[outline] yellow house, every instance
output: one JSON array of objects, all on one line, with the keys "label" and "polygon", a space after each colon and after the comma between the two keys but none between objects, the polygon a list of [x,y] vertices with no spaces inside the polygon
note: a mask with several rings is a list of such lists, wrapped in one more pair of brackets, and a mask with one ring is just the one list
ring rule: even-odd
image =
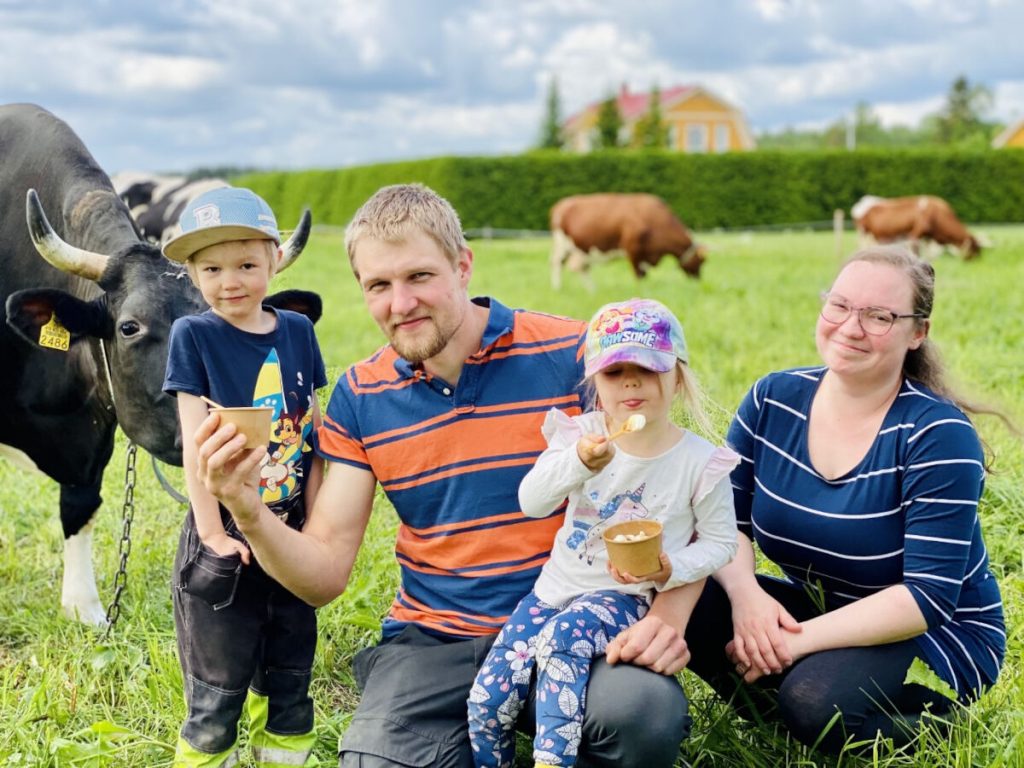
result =
[{"label": "yellow house", "polygon": [[[685,152],[721,152],[750,150],[756,147],[742,112],[701,86],[690,85],[673,87],[660,92],[662,120],[668,127],[668,145],[670,149]],[[563,128],[567,149],[585,153],[598,146],[597,123],[602,100],[591,104],[565,121]],[[617,97],[617,104],[623,123],[620,139],[623,144],[629,144],[635,124],[648,110],[650,93],[632,93],[624,84]]]},{"label": "yellow house", "polygon": [[993,148],[1003,148],[1007,147],[1018,148],[1024,148],[1024,118],[1010,125],[992,141]]}]

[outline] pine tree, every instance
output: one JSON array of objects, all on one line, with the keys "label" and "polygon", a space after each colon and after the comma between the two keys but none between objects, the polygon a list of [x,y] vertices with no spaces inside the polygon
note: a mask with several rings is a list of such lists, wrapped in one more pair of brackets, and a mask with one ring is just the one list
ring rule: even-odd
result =
[{"label": "pine tree", "polygon": [[947,103],[937,120],[938,137],[941,142],[954,143],[962,141],[987,130],[986,125],[980,115],[992,106],[992,94],[984,85],[970,85],[965,76],[960,76],[954,82],[947,97]]},{"label": "pine tree", "polygon": [[601,103],[597,117],[597,131],[598,147],[603,149],[616,148],[620,146],[620,141],[619,137],[623,122],[614,93]]},{"label": "pine tree", "polygon": [[662,148],[667,146],[669,130],[662,118],[660,88],[655,85],[650,92],[647,111],[637,122],[634,127],[633,138],[633,146],[648,148]]},{"label": "pine tree", "polygon": [[546,100],[546,107],[538,148],[543,149],[561,149],[565,143],[562,131],[560,113],[561,109],[558,85],[556,76],[552,76],[549,82]]}]

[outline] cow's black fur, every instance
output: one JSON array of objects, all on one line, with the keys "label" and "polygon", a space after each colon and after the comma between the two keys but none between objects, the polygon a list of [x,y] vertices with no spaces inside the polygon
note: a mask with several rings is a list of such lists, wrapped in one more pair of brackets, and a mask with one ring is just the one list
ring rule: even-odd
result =
[{"label": "cow's black fur", "polygon": [[[0,105],[0,294],[6,307],[7,323],[0,326],[0,354],[5,370],[0,379],[0,442],[20,449],[61,486],[61,518],[65,536],[75,535],[99,507],[102,474],[112,452],[116,424],[133,440],[162,461],[181,465],[181,442],[174,399],[161,392],[170,326],[177,317],[207,308],[182,266],[166,259],[157,247],[142,240],[125,204],[114,191],[111,182],[70,127],[49,112],[32,104]],[[105,269],[96,281],[69,274],[47,263],[34,247],[26,223],[26,192],[35,188],[54,232],[72,246],[110,256]],[[71,349],[65,352],[39,347],[40,328],[54,316],[71,332]],[[319,298],[297,291],[291,299],[269,301],[288,308],[319,307]],[[104,353],[109,366],[113,398],[104,368]]]}]

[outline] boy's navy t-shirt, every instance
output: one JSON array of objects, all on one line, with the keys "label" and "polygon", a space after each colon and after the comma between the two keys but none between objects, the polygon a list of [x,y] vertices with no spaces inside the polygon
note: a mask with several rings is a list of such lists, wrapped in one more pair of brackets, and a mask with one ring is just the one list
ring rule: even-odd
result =
[{"label": "boy's navy t-shirt", "polygon": [[278,317],[275,329],[263,335],[238,329],[211,311],[179,318],[172,325],[169,343],[169,353],[163,390],[169,393],[185,392],[197,396],[205,396],[225,406],[270,406],[274,408],[268,459],[260,468],[260,492],[262,501],[272,508],[301,492],[313,457],[314,428],[312,422],[315,391],[327,384],[325,369],[312,324],[306,316],[290,311],[264,307]]}]

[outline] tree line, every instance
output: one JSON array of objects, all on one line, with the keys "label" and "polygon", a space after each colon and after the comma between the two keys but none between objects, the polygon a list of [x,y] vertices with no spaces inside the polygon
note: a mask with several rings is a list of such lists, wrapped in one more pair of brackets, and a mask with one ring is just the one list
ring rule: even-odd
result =
[{"label": "tree line", "polygon": [[[960,149],[985,149],[1004,126],[984,118],[993,106],[992,93],[985,85],[971,82],[962,74],[953,81],[940,111],[925,118],[915,127],[898,125],[885,128],[869,102],[858,102],[851,115],[842,117],[821,130],[789,128],[773,133],[767,132],[757,135],[758,149],[801,150],[868,147],[872,148],[949,147]],[[599,105],[595,134],[595,149],[655,148],[668,146],[669,131],[661,113],[660,91],[656,85],[652,90],[647,110],[628,133],[623,132],[624,122],[614,93],[608,95]],[[536,145],[538,149],[557,150],[566,146],[562,131],[561,98],[556,77],[551,77],[548,85],[541,131]]]}]

